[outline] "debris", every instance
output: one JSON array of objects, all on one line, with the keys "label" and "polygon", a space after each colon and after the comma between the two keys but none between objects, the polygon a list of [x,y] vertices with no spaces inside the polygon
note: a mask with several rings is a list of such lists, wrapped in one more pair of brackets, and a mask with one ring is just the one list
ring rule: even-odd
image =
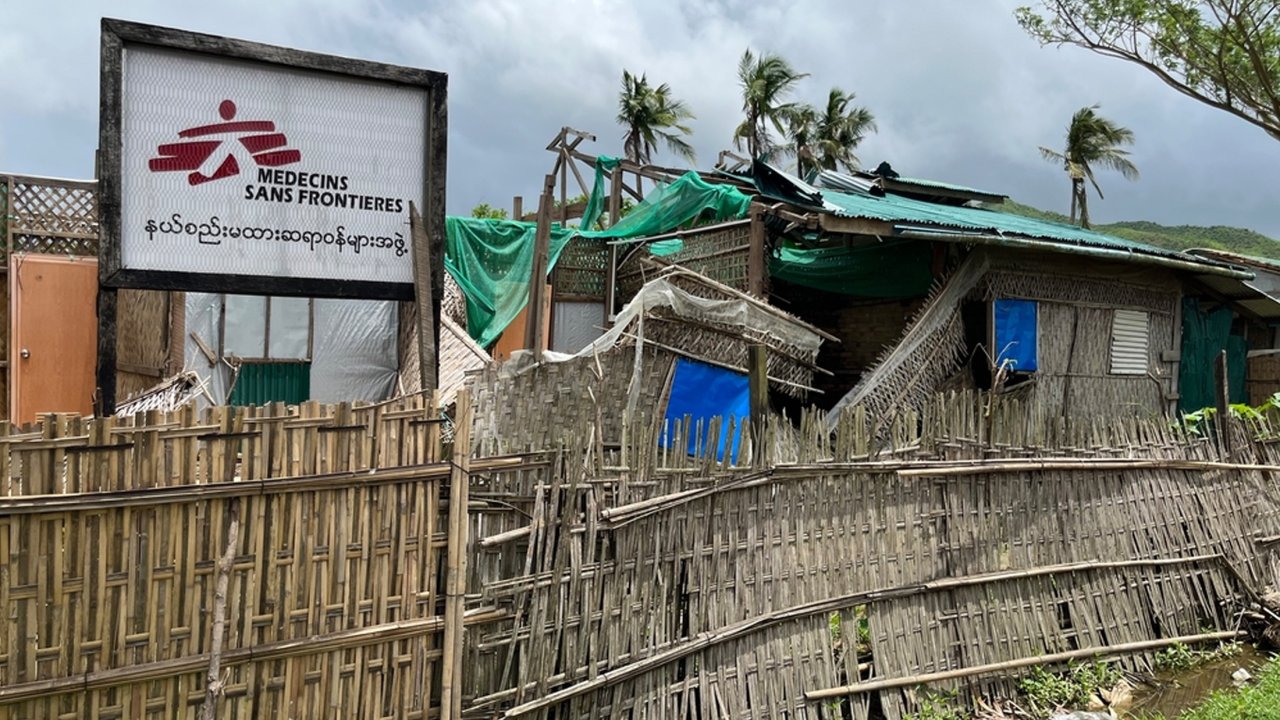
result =
[{"label": "debris", "polygon": [[1237,669],[1231,676],[1234,685],[1240,687],[1250,682],[1253,678],[1252,674],[1247,670],[1243,668]]}]

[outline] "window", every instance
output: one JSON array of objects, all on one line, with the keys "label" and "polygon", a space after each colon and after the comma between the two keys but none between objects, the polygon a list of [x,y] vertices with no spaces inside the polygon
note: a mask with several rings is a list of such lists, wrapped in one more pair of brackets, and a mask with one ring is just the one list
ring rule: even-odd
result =
[{"label": "window", "polygon": [[1027,300],[998,299],[993,303],[994,347],[996,355],[996,368],[1006,364],[1014,372],[1035,372],[1038,367],[1038,315],[1036,302]]},{"label": "window", "polygon": [[305,298],[225,295],[221,307],[223,331],[221,356],[244,359],[307,360],[311,357],[314,308],[312,300]]},{"label": "window", "polygon": [[1110,373],[1122,375],[1146,375],[1149,368],[1149,335],[1148,314],[1142,311],[1126,310],[1115,310],[1112,323]]}]

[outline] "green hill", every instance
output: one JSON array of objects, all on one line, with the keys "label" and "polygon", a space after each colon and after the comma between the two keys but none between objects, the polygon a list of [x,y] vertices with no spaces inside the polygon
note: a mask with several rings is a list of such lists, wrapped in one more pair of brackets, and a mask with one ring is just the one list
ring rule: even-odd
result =
[{"label": "green hill", "polygon": [[[1174,250],[1184,250],[1197,247],[1217,249],[1247,255],[1276,259],[1280,259],[1280,241],[1248,229],[1224,226],[1166,226],[1148,221],[1125,221],[1110,224],[1096,225],[1092,228],[1099,232]],[[1068,223],[1068,217],[1060,213],[1043,210],[1009,200],[1001,204],[987,206],[991,209],[1053,222]]]}]

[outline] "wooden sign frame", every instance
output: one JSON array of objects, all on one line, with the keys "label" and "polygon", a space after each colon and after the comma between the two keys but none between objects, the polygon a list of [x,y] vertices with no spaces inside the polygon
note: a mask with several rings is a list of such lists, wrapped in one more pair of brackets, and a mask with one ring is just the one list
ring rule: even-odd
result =
[{"label": "wooden sign frame", "polygon": [[423,188],[412,200],[420,209],[431,257],[431,304],[437,335],[444,282],[445,195],[447,152],[447,75],[439,72],[340,57],[103,17],[101,28],[101,79],[98,172],[100,224],[99,264],[98,413],[113,413],[115,402],[116,289],[123,288],[158,290],[409,301],[415,299],[415,283],[161,271],[124,268],[121,260],[122,102],[124,51],[131,47],[162,48],[420,88],[428,93]]}]

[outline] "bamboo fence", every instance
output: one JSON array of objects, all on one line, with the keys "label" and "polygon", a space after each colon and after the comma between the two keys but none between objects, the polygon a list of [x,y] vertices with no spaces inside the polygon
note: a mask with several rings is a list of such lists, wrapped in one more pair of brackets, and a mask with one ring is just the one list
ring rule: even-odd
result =
[{"label": "bamboo fence", "polygon": [[[218,718],[772,717],[906,717],[929,691],[955,692],[962,699],[1007,694],[1031,664],[1108,657],[1130,669],[1149,668],[1154,653],[1172,643],[1236,638],[1240,612],[1280,571],[1273,549],[1280,541],[1280,445],[1268,419],[1230,425],[1231,446],[1151,420],[1069,425],[1039,404],[966,393],[938,397],[877,426],[869,408],[853,407],[831,434],[818,415],[722,428],[719,419],[660,428],[660,393],[646,386],[632,413],[610,421],[611,407],[626,404],[635,365],[628,350],[618,366],[593,362],[504,384],[483,373],[459,400],[451,449],[433,398],[412,397],[378,405],[192,410],[101,420],[51,415],[33,429],[0,428],[0,693],[0,716],[28,718],[196,717],[209,706]],[[740,440],[738,462],[684,454],[687,433],[718,437],[723,429]],[[662,387],[659,367],[638,382]]]},{"label": "bamboo fence", "polygon": [[[1280,537],[1275,485],[1280,459],[1276,445],[1236,426],[1235,455],[1223,454],[1217,443],[1153,421],[1127,420],[1095,427],[1068,425],[1036,405],[959,393],[898,416],[887,429],[876,430],[863,408],[854,408],[832,435],[815,416],[771,424],[740,457],[741,467],[653,448],[652,436],[636,436],[616,455],[593,445],[599,426],[584,412],[562,434],[546,483],[505,490],[505,506],[481,510],[493,531],[473,540],[472,604],[502,611],[502,617],[469,629],[464,717],[648,717],[769,718],[884,716],[896,720],[914,711],[926,692],[955,692],[962,699],[1008,695],[1028,665],[1113,656],[1128,669],[1149,669],[1155,652],[1173,643],[1229,639],[1238,635],[1238,610],[1276,578],[1276,561],[1262,537]],[[719,433],[715,423],[676,432]]]},{"label": "bamboo fence", "polygon": [[[465,536],[448,533],[449,488],[466,488],[468,473],[442,460],[441,427],[433,398],[412,397],[385,404],[214,409],[200,416],[191,409],[93,421],[69,415],[48,416],[32,431],[0,427],[0,611],[0,716],[24,718],[194,718],[214,696],[218,718],[356,717],[439,717],[445,634],[487,615],[446,600],[445,571],[465,547]],[[520,459],[472,462],[471,469],[491,475],[517,471]]]}]

